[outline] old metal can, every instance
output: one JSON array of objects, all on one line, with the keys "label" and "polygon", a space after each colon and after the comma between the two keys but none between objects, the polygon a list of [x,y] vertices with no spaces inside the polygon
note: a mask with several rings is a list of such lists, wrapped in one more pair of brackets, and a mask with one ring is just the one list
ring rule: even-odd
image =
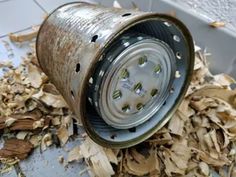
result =
[{"label": "old metal can", "polygon": [[90,4],[77,2],[64,5],[52,12],[42,25],[39,31],[36,44],[37,55],[40,65],[51,81],[58,89],[77,116],[78,120],[81,121],[88,135],[96,142],[104,146],[115,148],[122,148],[132,146],[143,141],[152,135],[163,126],[171,118],[184,96],[189,85],[193,69],[194,59],[194,47],[192,38],[188,30],[183,23],[173,17],[163,14],[155,13],[104,7]]}]

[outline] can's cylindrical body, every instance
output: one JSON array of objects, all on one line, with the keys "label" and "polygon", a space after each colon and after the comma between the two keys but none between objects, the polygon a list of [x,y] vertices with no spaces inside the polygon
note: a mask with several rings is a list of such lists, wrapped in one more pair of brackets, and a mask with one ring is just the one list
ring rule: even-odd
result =
[{"label": "can's cylindrical body", "polygon": [[[194,62],[194,48],[192,39],[190,34],[186,27],[178,20],[172,17],[162,14],[141,12],[136,10],[129,10],[113,8],[109,8],[83,3],[71,3],[60,7],[53,12],[44,22],[41,27],[38,34],[36,47],[37,55],[40,65],[51,81],[57,88],[84,126],[85,130],[94,141],[102,145],[117,148],[132,146],[146,139],[163,126],[171,117],[179,104],[183,98],[189,84]],[[155,115],[146,122],[139,126],[135,127],[135,131],[131,130],[117,129],[106,124],[99,115],[94,116],[88,103],[87,98],[89,87],[89,80],[94,74],[97,64],[101,60],[106,49],[121,35],[127,31],[132,32],[133,31],[154,37],[166,43],[172,50],[176,58],[175,63],[177,72],[181,73],[181,78],[173,78],[172,89],[174,92],[167,97],[165,103]]]}]

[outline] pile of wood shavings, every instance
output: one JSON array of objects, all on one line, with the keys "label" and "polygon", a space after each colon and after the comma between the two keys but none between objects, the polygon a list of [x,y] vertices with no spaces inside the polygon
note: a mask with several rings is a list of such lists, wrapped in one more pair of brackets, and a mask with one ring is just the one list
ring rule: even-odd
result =
[{"label": "pile of wood shavings", "polygon": [[15,163],[26,158],[33,148],[40,147],[41,151],[45,151],[49,145],[55,144],[62,147],[66,144],[70,137],[74,135],[73,123],[72,119],[73,115],[62,97],[55,88],[48,80],[47,76],[40,69],[35,55],[35,51],[32,51],[32,53],[28,53],[19,67],[15,68],[12,66],[10,62],[4,62],[0,64],[0,67],[5,71],[3,76],[0,80],[0,126],[1,138],[5,140],[4,146],[0,151],[0,173],[7,172]]},{"label": "pile of wood shavings", "polygon": [[[120,150],[115,150],[104,148],[96,144],[85,135],[82,145],[74,147],[68,154],[66,161],[69,164],[84,159],[88,166],[88,170],[92,176],[104,177],[113,175],[118,176],[190,176],[210,176],[214,173],[225,177],[236,176],[235,158],[236,152],[236,90],[232,90],[230,87],[235,81],[230,77],[225,74],[216,75],[214,76],[209,72],[204,54],[196,52],[194,72],[191,84],[185,98],[177,111],[168,124],[146,141],[132,148]],[[9,171],[13,165],[26,158],[34,148],[39,147],[42,152],[46,150],[48,146],[55,144],[62,147],[67,143],[70,137],[74,135],[72,118],[74,116],[63,99],[54,86],[49,81],[47,77],[40,69],[35,55],[35,50],[27,55],[20,67],[14,68],[8,63],[0,64],[0,66],[5,68],[5,72],[4,77],[0,79],[0,131],[3,132],[2,136],[5,141],[4,147],[0,151],[0,162],[5,165],[1,165],[1,173]],[[59,162],[64,163],[63,157],[59,157]],[[25,148],[15,148],[21,146]]]}]

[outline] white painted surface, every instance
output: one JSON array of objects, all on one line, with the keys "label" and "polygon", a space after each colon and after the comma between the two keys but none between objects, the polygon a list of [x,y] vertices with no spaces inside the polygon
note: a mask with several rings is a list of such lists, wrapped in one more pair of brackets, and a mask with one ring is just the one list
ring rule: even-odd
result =
[{"label": "white painted surface", "polygon": [[193,10],[209,19],[209,20],[214,21],[221,21],[226,22],[226,27],[235,32],[236,32],[236,0],[172,0],[175,2],[179,3],[183,3]]}]

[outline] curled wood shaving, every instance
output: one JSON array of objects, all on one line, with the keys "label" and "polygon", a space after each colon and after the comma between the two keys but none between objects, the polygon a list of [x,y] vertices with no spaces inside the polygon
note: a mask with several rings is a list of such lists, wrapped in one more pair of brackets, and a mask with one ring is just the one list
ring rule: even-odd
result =
[{"label": "curled wood shaving", "polygon": [[38,27],[33,27],[33,31],[29,33],[25,34],[18,34],[20,35],[14,34],[9,34],[9,39],[13,42],[22,42],[29,41],[36,37],[38,32]]}]

